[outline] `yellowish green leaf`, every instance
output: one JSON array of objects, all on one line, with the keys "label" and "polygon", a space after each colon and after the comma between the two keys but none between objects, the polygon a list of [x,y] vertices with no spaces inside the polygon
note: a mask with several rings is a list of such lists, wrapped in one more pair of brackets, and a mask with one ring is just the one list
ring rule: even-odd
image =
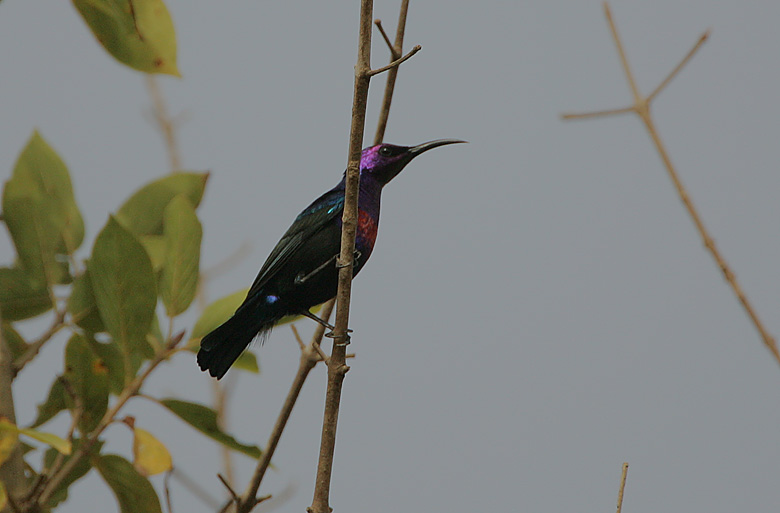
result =
[{"label": "yellowish green leaf", "polygon": [[67,455],[71,453],[71,443],[51,433],[41,432],[31,428],[20,428],[6,419],[0,420],[0,463],[6,460],[14,448],[20,434],[46,444],[60,452]]},{"label": "yellowish green leaf", "polygon": [[155,475],[169,470],[173,467],[171,455],[165,446],[149,432],[139,428],[133,427],[134,436],[133,447],[134,465],[136,469],[141,475],[146,476]]},{"label": "yellowish green leaf", "polygon": [[0,465],[2,465],[10,456],[16,446],[18,440],[19,430],[13,423],[5,419],[0,419]]},{"label": "yellowish green leaf", "polygon": [[230,318],[246,297],[249,289],[243,289],[215,301],[205,308],[201,315],[194,325],[191,336],[194,339],[201,338],[219,326]]},{"label": "yellowish green leaf", "polygon": [[84,224],[74,198],[69,172],[65,164],[38,132],[34,132],[18,159],[10,180],[6,182],[3,194],[3,211],[6,223],[15,245],[21,266],[27,272],[34,286],[41,287],[67,281],[66,270],[56,256],[70,254],[78,248],[84,237]]},{"label": "yellowish green leaf", "polygon": [[162,0],[73,0],[74,4],[102,46],[119,61],[137,70],[149,73],[161,73],[180,76],[176,61],[176,41],[174,27],[169,13]]},{"label": "yellowish green leaf", "polygon": [[138,239],[144,247],[148,254],[152,263],[153,269],[156,273],[160,271],[164,264],[166,256],[166,243],[165,238],[161,235],[137,235]]},{"label": "yellowish green leaf", "polygon": [[18,433],[48,445],[63,454],[67,455],[71,454],[72,447],[70,442],[54,434],[45,432],[41,432],[31,428],[21,428]]},{"label": "yellowish green leaf", "polygon": [[245,350],[236,360],[233,364],[231,368],[239,369],[253,373],[259,373],[260,371],[256,355],[249,350]]}]

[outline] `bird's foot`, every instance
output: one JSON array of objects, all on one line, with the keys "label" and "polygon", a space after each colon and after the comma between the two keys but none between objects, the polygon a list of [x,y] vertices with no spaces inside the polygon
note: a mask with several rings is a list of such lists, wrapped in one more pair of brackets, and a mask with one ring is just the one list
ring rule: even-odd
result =
[{"label": "bird's foot", "polygon": [[[350,344],[351,342],[351,337],[349,334],[354,330],[348,329],[344,339],[343,343],[336,344],[340,347],[344,347]],[[335,332],[331,331],[327,333],[324,336],[328,338],[334,338],[336,337]]]},{"label": "bird's foot", "polygon": [[[352,263],[351,266],[356,267],[359,263],[360,257],[361,259],[362,254],[359,250],[355,250],[354,254],[354,258]],[[343,264],[339,263],[338,259],[338,255],[336,258],[336,268],[339,269],[347,267],[349,267],[350,264]]]}]

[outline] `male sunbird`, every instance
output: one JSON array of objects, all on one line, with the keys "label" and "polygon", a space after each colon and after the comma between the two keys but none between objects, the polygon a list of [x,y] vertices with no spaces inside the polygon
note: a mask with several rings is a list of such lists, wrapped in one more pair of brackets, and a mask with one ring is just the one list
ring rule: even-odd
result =
[{"label": "male sunbird", "polygon": [[[303,315],[313,319],[328,327],[332,327],[309,312],[310,308],[332,299],[337,294],[338,268],[345,186],[345,176],[336,186],[319,197],[300,213],[267,258],[243,302],[231,318],[203,338],[197,358],[200,368],[218,379],[222,378],[233,363],[255,337],[265,338],[278,321],[289,315]],[[453,139],[443,139],[423,143],[412,147],[381,144],[364,149],[360,161],[360,183],[358,205],[358,218],[353,275],[357,275],[371,255],[376,240],[380,210],[380,198],[383,187],[399,174],[410,161],[427,150],[445,145],[466,142]]]}]

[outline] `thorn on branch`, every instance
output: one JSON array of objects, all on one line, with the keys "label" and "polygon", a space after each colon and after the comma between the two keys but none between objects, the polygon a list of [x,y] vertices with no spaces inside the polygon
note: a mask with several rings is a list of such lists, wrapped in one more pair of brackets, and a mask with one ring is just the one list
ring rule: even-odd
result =
[{"label": "thorn on branch", "polygon": [[421,45],[417,45],[405,55],[395,60],[389,64],[380,68],[371,70],[367,72],[367,77],[372,77],[376,75],[384,72],[396,67],[410,58],[422,49]]}]

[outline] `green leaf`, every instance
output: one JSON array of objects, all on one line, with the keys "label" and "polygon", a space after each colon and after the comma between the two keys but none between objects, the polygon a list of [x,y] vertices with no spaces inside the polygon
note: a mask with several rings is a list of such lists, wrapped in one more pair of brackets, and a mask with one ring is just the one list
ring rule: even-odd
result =
[{"label": "green leaf", "polygon": [[[92,462],[89,457],[85,457],[78,461],[74,467],[65,477],[61,483],[57,486],[47,502],[44,509],[52,509],[63,501],[67,499],[69,487],[80,478],[87,474],[92,467]],[[54,449],[48,449],[44,455],[44,468],[50,468],[60,453]],[[80,438],[73,441],[71,455],[67,456],[63,464],[67,464],[68,460],[73,457],[73,454],[79,450],[82,444]],[[94,444],[90,450],[90,454],[98,454],[102,448],[103,442],[99,441]]]},{"label": "green leaf", "polygon": [[92,286],[89,270],[88,269],[74,279],[72,290],[67,302],[67,309],[75,323],[86,331],[93,333],[105,332],[106,330],[99,313]]},{"label": "green leaf", "polygon": [[57,260],[57,255],[71,254],[82,243],[84,236],[84,224],[74,198],[72,186],[67,167],[57,154],[38,133],[34,132],[27,145],[18,158],[11,179],[6,182],[3,194],[3,209],[5,220],[17,250],[21,266],[28,274],[36,286],[42,286],[67,281],[63,275],[63,262]]},{"label": "green leaf", "polygon": [[35,428],[42,425],[47,422],[60,412],[67,409],[66,391],[62,379],[58,376],[54,381],[51,386],[46,400],[37,406],[38,412],[37,417],[30,427]]},{"label": "green leaf", "polygon": [[162,268],[164,264],[166,255],[166,242],[164,236],[160,235],[137,235],[138,238],[146,250],[150,258],[155,273],[159,272]]},{"label": "green leaf", "polygon": [[209,173],[189,173],[181,172],[169,175],[148,184],[135,193],[121,206],[116,215],[119,220],[134,233],[142,235],[163,235],[163,215],[166,207],[174,197],[180,194],[185,194],[192,204],[197,208],[202,198]]},{"label": "green leaf", "polygon": [[150,513],[162,513],[159,499],[149,480],[138,473],[131,463],[119,455],[110,454],[97,457],[96,467],[103,478],[114,493],[119,504],[121,513],[135,513],[139,512]]},{"label": "green leaf", "polygon": [[256,355],[249,350],[245,350],[236,360],[233,364],[231,368],[244,370],[253,373],[259,373],[260,371]]},{"label": "green leaf", "polygon": [[256,459],[260,457],[262,453],[259,447],[240,443],[235,438],[221,430],[217,424],[217,415],[214,410],[205,406],[195,403],[174,399],[164,399],[159,402],[180,418],[207,436],[229,448],[237,451]]},{"label": "green leaf", "polygon": [[176,40],[173,24],[169,13],[162,0],[73,0],[74,4],[102,46],[117,60],[137,70],[149,73],[163,73],[180,77],[176,61]]},{"label": "green leaf", "polygon": [[243,289],[219,299],[212,303],[204,309],[200,317],[196,322],[192,330],[191,338],[195,339],[201,338],[215,329],[230,318],[246,297],[249,289]]},{"label": "green leaf", "polygon": [[[124,358],[121,351],[116,343],[102,343],[90,338],[88,340],[90,347],[107,368],[108,374],[109,391],[115,395],[119,395],[122,391],[124,387],[125,365]],[[133,375],[138,370],[133,369]]]},{"label": "green leaf", "polygon": [[[156,282],[149,257],[137,239],[112,216],[105,227],[97,237],[89,264],[89,270],[96,302],[104,325],[115,341],[119,343],[126,358],[136,355],[151,357],[151,349],[145,337],[149,330],[157,302]],[[131,377],[126,372],[126,378]]]},{"label": "green leaf", "polygon": [[50,294],[44,284],[35,284],[23,270],[16,268],[5,268],[0,268],[0,309],[3,321],[15,321],[27,319],[48,311],[52,306]]},{"label": "green leaf", "polygon": [[2,331],[2,338],[9,349],[11,356],[14,360],[23,354],[27,350],[29,346],[17,331],[13,327],[10,323],[3,322],[0,328]]},{"label": "green leaf", "polygon": [[[79,421],[80,432],[91,432],[98,424],[107,410],[109,389],[108,367],[104,363],[94,352],[87,341],[82,335],[74,334],[67,343],[65,351],[65,370],[64,377],[70,385],[73,392],[81,401],[82,412]],[[66,402],[71,403],[70,398],[66,396]],[[73,409],[77,405],[68,405]]]},{"label": "green leaf", "polygon": [[176,316],[187,310],[195,296],[198,284],[202,231],[201,225],[189,200],[182,194],[170,201],[164,212],[164,238],[166,242],[166,255],[160,282],[161,295],[169,316]]}]

